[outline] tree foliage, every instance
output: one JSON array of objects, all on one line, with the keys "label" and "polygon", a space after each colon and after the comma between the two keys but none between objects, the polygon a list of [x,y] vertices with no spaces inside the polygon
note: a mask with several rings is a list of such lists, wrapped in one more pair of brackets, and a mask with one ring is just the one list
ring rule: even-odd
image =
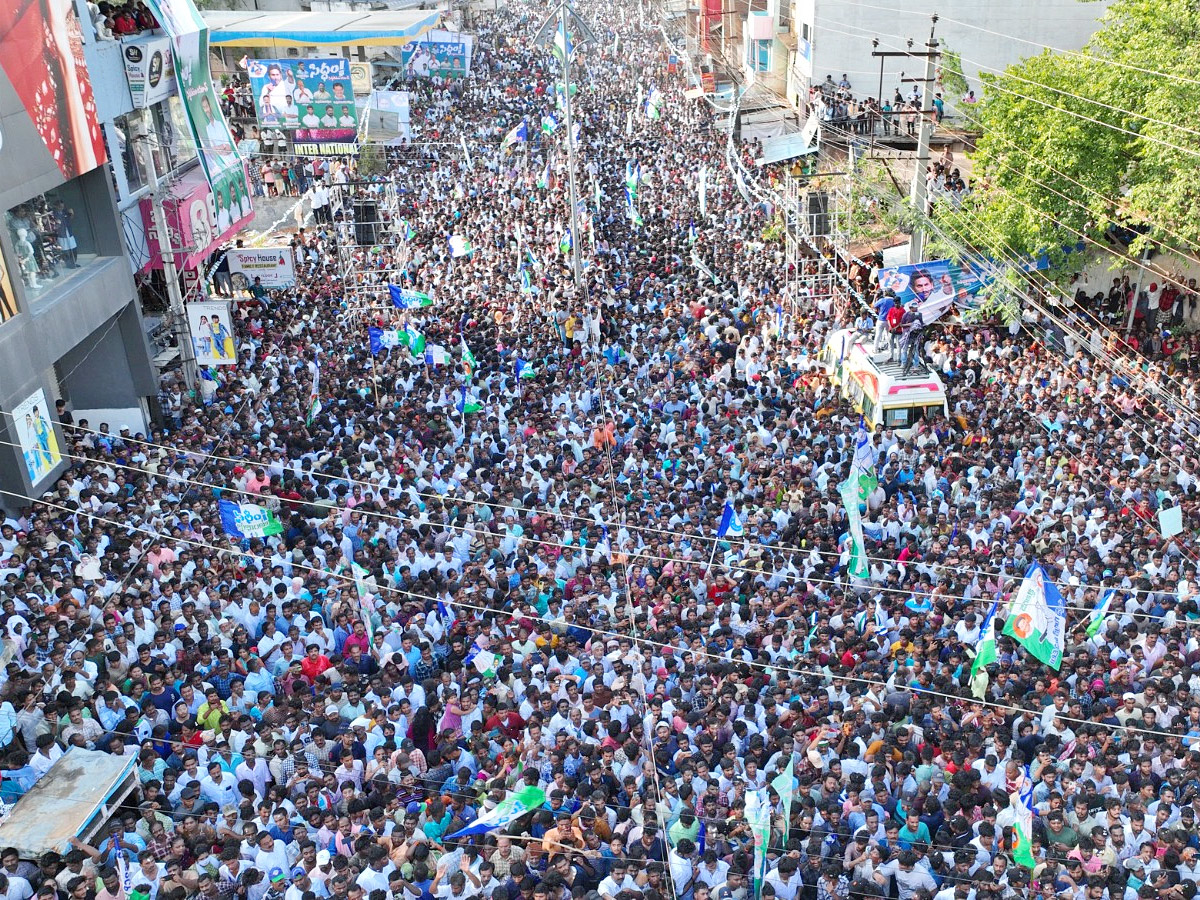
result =
[{"label": "tree foliage", "polygon": [[938,209],[938,225],[995,262],[1018,262],[1047,253],[1054,272],[1070,267],[1065,249],[1085,239],[1103,241],[1110,224],[1133,229],[1170,247],[1200,243],[1200,133],[1200,72],[1200,15],[1195,4],[1181,0],[1119,0],[1106,13],[1095,36],[1082,53],[1044,52],[983,80],[984,90],[976,121],[982,133],[972,157],[974,189],[960,210]]}]

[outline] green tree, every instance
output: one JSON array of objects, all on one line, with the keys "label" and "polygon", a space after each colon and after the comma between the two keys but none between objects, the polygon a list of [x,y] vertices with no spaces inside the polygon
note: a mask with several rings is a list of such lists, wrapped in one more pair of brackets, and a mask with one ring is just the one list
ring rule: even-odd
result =
[{"label": "green tree", "polygon": [[[1044,52],[983,80],[984,92],[975,119],[982,134],[973,153],[973,191],[959,210],[943,204],[936,213],[937,225],[977,252],[1000,263],[1049,254],[1052,274],[1068,270],[1077,259],[1062,252],[1082,240],[1100,242],[1112,222],[1146,231],[1149,239],[1173,247],[1200,242],[1200,145],[1196,113],[1200,108],[1200,87],[1193,78],[1200,69],[1200,12],[1186,0],[1119,0],[1107,11],[1090,45],[1081,53]],[[1185,73],[1191,80],[1166,77],[1157,73]]]}]

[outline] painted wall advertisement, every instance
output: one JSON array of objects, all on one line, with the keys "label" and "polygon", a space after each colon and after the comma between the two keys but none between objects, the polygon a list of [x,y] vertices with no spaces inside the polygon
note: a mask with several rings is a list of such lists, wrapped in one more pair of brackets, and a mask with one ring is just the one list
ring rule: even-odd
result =
[{"label": "painted wall advertisement", "polygon": [[197,366],[237,365],[237,354],[228,303],[219,302],[193,302],[186,305],[189,328],[192,338],[195,358]]},{"label": "painted wall advertisement", "polygon": [[49,475],[62,458],[44,391],[39,389],[15,407],[12,412],[13,423],[31,485],[35,487]]},{"label": "painted wall advertisement", "polygon": [[469,73],[474,39],[474,35],[432,29],[418,40],[410,41],[401,48],[401,60],[407,73],[415,77],[465,78]]},{"label": "painted wall advertisement", "polygon": [[216,86],[210,74],[208,28],[192,0],[147,0],[149,7],[170,37],[175,57],[175,76],[193,137],[199,150],[199,156],[217,208],[229,209],[242,198],[249,204],[250,192],[244,167],[218,99]]},{"label": "painted wall advertisement", "polygon": [[71,179],[95,168],[107,160],[102,129],[98,120],[96,103],[84,58],[81,28],[74,5],[68,0],[7,0],[0,3],[0,65],[64,178]]},{"label": "painted wall advertisement", "polygon": [[176,83],[173,59],[169,37],[150,35],[122,41],[125,72],[133,105],[137,108],[147,108],[165,99],[175,92]]},{"label": "painted wall advertisement", "polygon": [[358,123],[350,61],[343,58],[319,58],[315,59],[262,59],[249,61],[247,67],[259,123],[262,128],[281,128],[290,133],[294,152],[299,155],[340,155],[357,152]]},{"label": "painted wall advertisement", "polygon": [[252,285],[256,277],[261,279],[261,285],[268,289],[284,288],[295,284],[294,259],[291,248],[286,246],[266,248],[235,248],[228,251],[227,256],[230,275],[235,287],[244,289]]}]

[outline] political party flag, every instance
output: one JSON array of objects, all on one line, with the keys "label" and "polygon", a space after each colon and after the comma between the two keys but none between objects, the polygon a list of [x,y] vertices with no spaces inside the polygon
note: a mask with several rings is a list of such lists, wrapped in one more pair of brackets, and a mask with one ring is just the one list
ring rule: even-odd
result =
[{"label": "political party flag", "polygon": [[536,258],[529,247],[526,247],[524,251],[524,260],[530,267],[536,270],[540,267]]},{"label": "political party flag", "polygon": [[578,147],[580,143],[582,131],[582,125],[578,122],[574,122],[572,125],[572,140],[575,147]]},{"label": "political party flag", "polygon": [[526,268],[522,267],[519,271],[522,293],[532,293],[533,289],[532,282],[528,271]]},{"label": "political party flag", "polygon": [[551,135],[556,131],[558,125],[555,119],[550,115],[544,115],[541,120],[541,129],[544,134]]},{"label": "political party flag", "polygon": [[506,828],[522,816],[542,806],[546,800],[545,791],[535,785],[528,785],[510,795],[493,809],[483,813],[464,828],[445,836],[447,840],[482,834]]},{"label": "political party flag", "polygon": [[472,649],[464,660],[464,666],[471,665],[485,678],[495,678],[497,659],[495,653],[473,645]]},{"label": "political party flag", "polygon": [[698,234],[693,221],[689,224],[688,235],[688,241],[690,244],[696,242],[698,238]]},{"label": "political party flag", "polygon": [[549,188],[551,179],[549,162],[548,159],[541,173],[537,176],[536,185],[539,189],[545,190]]},{"label": "political party flag", "polygon": [[401,287],[397,285],[392,284],[388,286],[390,298],[394,306],[400,309],[412,309],[432,306],[433,302],[431,296],[427,293]]},{"label": "political party flag", "polygon": [[876,469],[875,454],[867,431],[864,424],[860,421],[856,439],[855,452],[852,461],[851,479],[854,483],[858,494],[858,503],[865,508],[869,496],[876,488],[878,484]]},{"label": "political party flag", "polygon": [[476,367],[476,359],[465,342],[465,338],[460,336],[461,354],[462,363],[466,372],[469,377],[473,375]]},{"label": "political party flag", "polygon": [[1087,636],[1092,637],[1096,635],[1104,625],[1107,618],[1109,609],[1115,594],[1114,589],[1109,589],[1104,594],[1091,613],[1089,619],[1089,624],[1087,630]]},{"label": "political party flag", "polygon": [[377,355],[384,350],[389,350],[402,345],[402,332],[397,329],[383,329],[376,327],[368,327],[369,349],[373,355]]},{"label": "political party flag", "polygon": [[474,249],[470,241],[461,235],[453,235],[448,240],[452,257],[457,258],[471,254]]},{"label": "political party flag", "polygon": [[573,47],[570,33],[566,30],[564,21],[560,18],[560,22],[556,31],[553,43],[551,47],[551,51],[560,64],[564,64],[569,60],[573,53]]},{"label": "political party flag", "polygon": [[320,389],[320,368],[319,363],[315,363],[315,368],[305,423],[306,426],[310,426],[322,408],[319,397]]},{"label": "political party flag", "polygon": [[515,361],[514,370],[515,374],[518,378],[531,379],[535,378],[537,373],[533,364],[518,357]]},{"label": "political party flag", "polygon": [[1010,796],[1010,803],[1015,813],[1014,831],[1015,841],[1013,851],[1013,858],[1016,863],[1028,869],[1032,870],[1036,868],[1036,859],[1033,854],[1032,846],[1033,826],[1033,812],[1030,802],[1032,798],[1032,793],[1025,793],[1013,792]]},{"label": "political party flag", "polygon": [[794,774],[794,761],[789,755],[789,761],[784,770],[771,781],[771,786],[779,797],[783,815],[782,844],[786,846],[789,832],[791,811],[793,801],[795,781]]},{"label": "political party flag", "polygon": [[426,347],[424,355],[424,360],[426,364],[432,366],[449,364],[450,358],[450,354],[445,348],[439,345],[433,344]]},{"label": "political party flag", "polygon": [[[839,491],[847,517],[847,526],[850,543],[850,556],[848,566],[848,572],[852,577],[866,579],[870,574],[864,546],[864,539],[857,487],[852,476],[839,486]],[[865,628],[865,614],[863,629]]]},{"label": "political party flag", "polygon": [[744,815],[750,828],[754,847],[752,880],[754,897],[762,897],[762,886],[767,870],[767,855],[770,833],[770,808],[769,799],[766,788],[746,792],[744,802]]},{"label": "political party flag", "polygon": [[853,617],[853,621],[855,628],[860,634],[865,632],[867,623],[867,611],[864,609],[856,613]]},{"label": "political party flag", "polygon": [[403,236],[403,239],[410,240],[416,236],[416,229],[410,224],[406,218],[400,218],[398,221],[398,233]]},{"label": "political party flag", "polygon": [[522,120],[519,124],[509,131],[502,141],[501,149],[507,151],[516,144],[526,142],[528,138],[528,130],[526,121]]},{"label": "political party flag", "polygon": [[980,630],[975,658],[972,665],[970,677],[973,681],[979,671],[983,670],[998,658],[994,619],[999,607],[999,601],[994,601]]},{"label": "political party flag", "polygon": [[441,622],[444,630],[448,633],[453,630],[458,621],[451,605],[440,600],[436,602],[436,615]]},{"label": "political party flag", "polygon": [[468,396],[466,384],[460,388],[460,399],[457,408],[459,412],[465,415],[479,412],[483,407],[474,396]]},{"label": "political party flag", "polygon": [[1038,660],[1056,670],[1061,667],[1065,637],[1065,600],[1054,584],[1047,579],[1044,569],[1036,562],[1030,565],[1011,605],[1003,633],[1014,638],[1024,649]]},{"label": "political party flag", "polygon": [[564,254],[568,254],[571,252],[572,244],[572,237],[570,229],[568,227],[560,239],[558,247],[559,251]]},{"label": "political party flag", "polygon": [[243,503],[222,499],[219,503],[219,514],[223,530],[229,535],[238,539],[259,538],[282,533],[283,527],[275,513],[265,507],[251,503]]},{"label": "political party flag", "polygon": [[651,88],[646,101],[645,112],[648,119],[652,121],[657,121],[661,118],[662,108],[665,102],[664,96],[655,88]]},{"label": "political party flag", "polygon": [[407,345],[410,351],[413,356],[423,356],[426,346],[426,339],[424,335],[417,331],[411,326],[407,326],[405,330],[400,334],[400,341],[401,345]]},{"label": "political party flag", "polygon": [[721,518],[718,525],[717,538],[724,538],[728,536],[740,539],[744,534],[744,529],[739,517],[730,502],[726,501],[724,505]]},{"label": "political party flag", "polygon": [[625,177],[625,185],[629,196],[636,198],[640,181],[640,162],[627,161]]}]

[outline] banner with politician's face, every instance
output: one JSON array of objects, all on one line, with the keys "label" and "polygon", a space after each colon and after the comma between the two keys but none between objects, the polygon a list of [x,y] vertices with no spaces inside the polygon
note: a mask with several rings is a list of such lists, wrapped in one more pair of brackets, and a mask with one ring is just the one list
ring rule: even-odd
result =
[{"label": "banner with politician's face", "polygon": [[[354,94],[350,60],[335,57],[307,59],[262,59],[248,61],[247,70],[260,127],[289,131],[298,155],[337,155],[354,152],[358,129],[358,117]],[[323,145],[336,149],[326,150]]]}]

